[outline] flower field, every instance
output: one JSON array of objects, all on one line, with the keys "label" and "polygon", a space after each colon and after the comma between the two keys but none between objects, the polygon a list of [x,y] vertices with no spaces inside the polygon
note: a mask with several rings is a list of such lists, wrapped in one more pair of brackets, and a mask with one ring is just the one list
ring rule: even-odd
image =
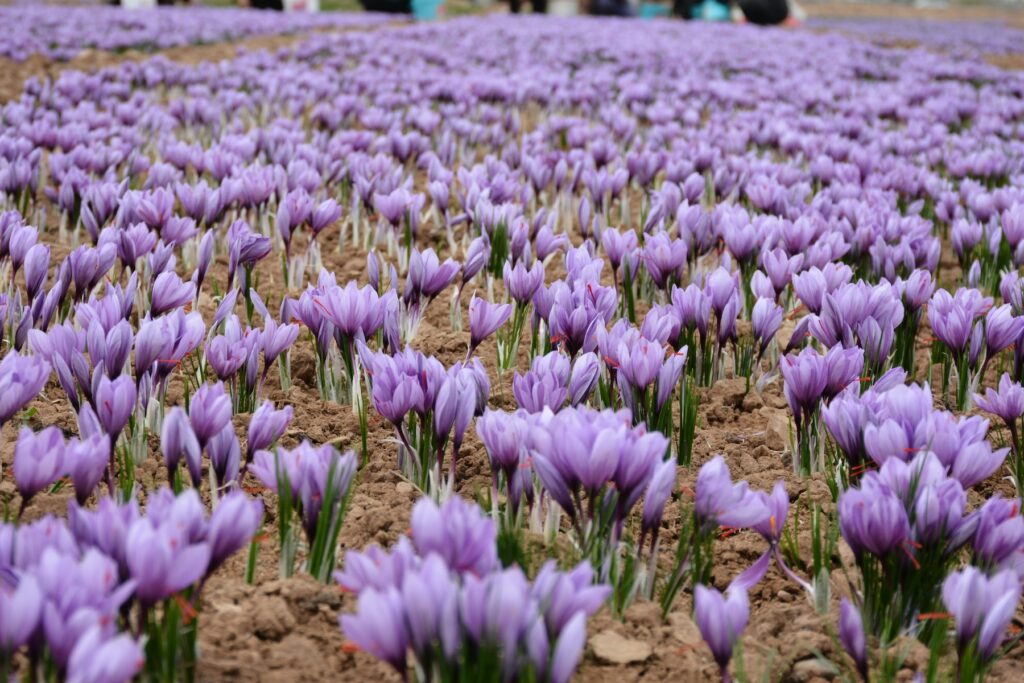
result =
[{"label": "flower field", "polygon": [[[476,16],[420,25],[373,15],[269,15],[197,8],[144,13],[4,7],[0,56],[45,67],[0,103],[0,681],[173,681],[1014,681],[1021,663],[1024,446],[1024,76],[985,61],[1023,51],[1020,30],[987,24],[823,22],[798,30],[678,22]],[[101,68],[81,68],[82,50],[103,53]]]}]

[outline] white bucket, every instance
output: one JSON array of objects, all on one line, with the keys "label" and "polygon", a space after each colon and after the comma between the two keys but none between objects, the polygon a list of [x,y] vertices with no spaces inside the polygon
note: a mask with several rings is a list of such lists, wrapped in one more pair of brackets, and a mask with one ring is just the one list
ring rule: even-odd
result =
[{"label": "white bucket", "polygon": [[555,16],[575,16],[579,14],[579,6],[577,0],[550,0],[548,8],[548,14]]}]

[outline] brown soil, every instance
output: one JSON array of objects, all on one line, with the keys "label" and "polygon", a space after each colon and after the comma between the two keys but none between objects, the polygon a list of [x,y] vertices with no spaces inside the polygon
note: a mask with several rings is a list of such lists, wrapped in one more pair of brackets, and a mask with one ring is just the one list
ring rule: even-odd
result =
[{"label": "brown soil", "polygon": [[986,55],[985,58],[989,63],[1002,68],[1010,70],[1020,70],[1024,69],[1024,54],[1007,54],[1005,55]]},{"label": "brown soil", "polygon": [[1024,11],[1006,7],[957,5],[948,7],[918,8],[907,4],[835,2],[809,2],[802,5],[811,18],[841,18],[905,20],[1001,22],[1009,26],[1024,28]]},{"label": "brown soil", "polygon": [[[241,51],[252,51],[261,50],[276,51],[301,41],[309,32],[291,34],[256,36],[232,42],[228,42],[174,47],[155,51],[144,51],[133,49],[117,52],[88,49],[83,50],[70,61],[57,61],[37,53],[23,62],[0,57],[0,104],[20,96],[24,82],[30,78],[55,78],[66,69],[91,72],[126,61],[141,61],[160,55],[177,62],[191,65],[206,61],[214,62],[234,58]],[[378,26],[340,27],[324,30],[324,32],[344,33],[350,31],[371,31],[391,24]]]}]

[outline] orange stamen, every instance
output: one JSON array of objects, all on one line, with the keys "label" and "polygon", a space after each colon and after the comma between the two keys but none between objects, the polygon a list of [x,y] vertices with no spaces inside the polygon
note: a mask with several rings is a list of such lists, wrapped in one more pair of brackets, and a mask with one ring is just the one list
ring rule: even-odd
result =
[{"label": "orange stamen", "polygon": [[942,612],[930,612],[928,613],[923,613],[917,616],[919,621],[942,619],[950,618],[952,616],[950,613]]},{"label": "orange stamen", "polygon": [[186,601],[179,592],[172,596],[182,613],[182,620],[184,625],[188,625],[199,615],[190,602]]}]

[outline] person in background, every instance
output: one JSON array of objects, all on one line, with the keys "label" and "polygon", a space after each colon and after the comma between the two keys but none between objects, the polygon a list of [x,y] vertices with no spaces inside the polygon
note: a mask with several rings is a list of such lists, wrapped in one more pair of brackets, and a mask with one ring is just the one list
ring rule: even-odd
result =
[{"label": "person in background", "polygon": [[412,13],[411,0],[359,0],[365,11],[386,13],[403,14],[408,14]]},{"label": "person in background", "polygon": [[589,9],[589,14],[596,16],[611,16],[626,17],[633,16],[633,9],[627,0],[590,0]]},{"label": "person in background", "polygon": [[239,0],[239,5],[245,7],[249,7],[253,9],[284,11],[284,0]]},{"label": "person in background", "polygon": [[[737,0],[740,15],[737,20],[759,25],[774,25],[795,23],[789,0]],[[711,0],[699,3],[694,0],[674,0],[673,9],[673,14],[686,20],[698,18],[704,18],[701,13],[707,14],[706,5],[711,4],[721,5],[721,11],[713,13],[716,18],[720,15],[724,19],[728,19],[730,2],[715,3]]]},{"label": "person in background", "polygon": [[769,25],[788,24],[793,22],[793,13],[788,0],[738,0],[737,4],[747,22],[758,25]]},{"label": "person in background", "polygon": [[[547,11],[547,0],[531,0],[530,4],[533,13],[538,14],[545,14]],[[513,14],[517,14],[521,11],[522,0],[509,0],[510,10]]]}]

